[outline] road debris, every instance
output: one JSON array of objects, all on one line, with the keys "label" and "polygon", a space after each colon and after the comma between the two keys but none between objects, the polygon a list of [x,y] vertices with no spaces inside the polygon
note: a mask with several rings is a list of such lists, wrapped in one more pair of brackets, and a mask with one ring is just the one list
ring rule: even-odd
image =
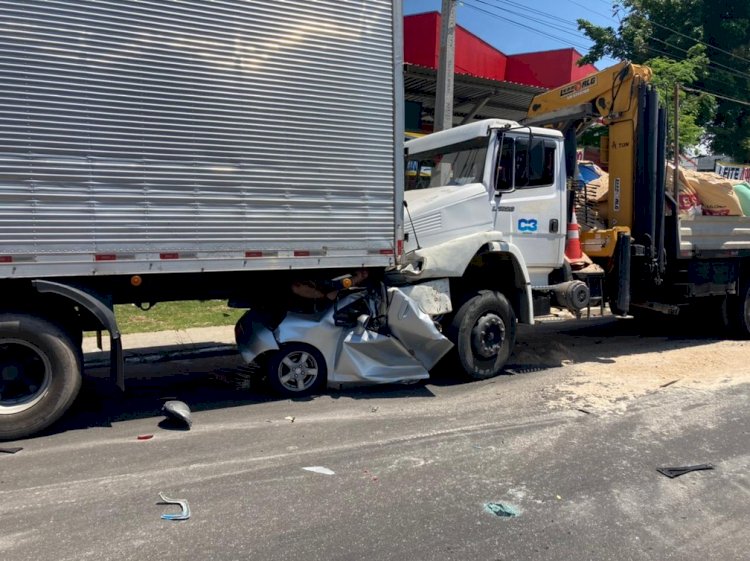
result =
[{"label": "road debris", "polygon": [[161,518],[165,520],[186,520],[190,518],[191,514],[190,508],[188,503],[186,500],[176,499],[170,499],[160,492],[159,495],[162,501],[160,504],[175,504],[181,506],[181,512],[176,514],[162,514]]},{"label": "road debris", "polygon": [[675,478],[690,472],[696,471],[707,470],[713,470],[714,466],[711,464],[701,464],[697,465],[676,467],[671,467],[657,468],[657,471],[670,478]]},{"label": "road debris", "polygon": [[152,434],[143,434],[137,436],[137,440],[142,441],[149,440],[153,438],[155,436]]},{"label": "road debris", "polygon": [[486,503],[484,506],[485,511],[497,517],[504,518],[512,518],[520,516],[520,510],[515,506],[505,503],[496,503]]},{"label": "road debris", "polygon": [[290,422],[290,423],[294,423],[295,419],[295,417],[293,416],[286,416],[285,419],[286,420]]},{"label": "road debris", "polygon": [[579,408],[576,410],[587,415],[590,415],[591,413],[591,412],[587,410],[582,408]]},{"label": "road debris", "polygon": [[0,448],[0,453],[13,454],[14,454],[24,449],[22,448],[24,447],[4,447]]},{"label": "road debris", "polygon": [[659,386],[661,388],[665,388],[669,386],[674,384],[680,380],[678,379],[676,379],[666,383]]},{"label": "road debris", "polygon": [[191,411],[187,404],[181,401],[173,400],[165,402],[162,408],[162,412],[167,418],[167,423],[162,424],[163,428],[173,428],[177,429],[190,430],[192,424]]},{"label": "road debris", "polygon": [[320,474],[327,475],[334,475],[335,472],[326,467],[320,466],[311,466],[307,467],[303,467],[302,469],[308,471]]}]

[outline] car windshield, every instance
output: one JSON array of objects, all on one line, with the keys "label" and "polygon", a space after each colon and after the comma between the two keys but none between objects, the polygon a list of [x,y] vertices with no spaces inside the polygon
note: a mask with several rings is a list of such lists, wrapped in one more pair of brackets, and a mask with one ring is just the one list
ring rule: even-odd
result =
[{"label": "car windshield", "polygon": [[427,152],[410,155],[406,165],[406,190],[428,188],[449,185],[463,185],[482,182],[487,151],[487,139],[479,139],[468,143],[464,143],[443,148],[438,151]]}]

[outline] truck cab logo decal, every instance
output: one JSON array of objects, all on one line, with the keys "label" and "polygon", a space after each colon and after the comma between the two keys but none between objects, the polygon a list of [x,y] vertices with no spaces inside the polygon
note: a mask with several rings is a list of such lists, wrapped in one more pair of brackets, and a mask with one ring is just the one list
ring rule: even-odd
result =
[{"label": "truck cab logo decal", "polygon": [[518,220],[518,232],[536,232],[538,228],[538,221],[535,219],[522,219],[524,218]]}]

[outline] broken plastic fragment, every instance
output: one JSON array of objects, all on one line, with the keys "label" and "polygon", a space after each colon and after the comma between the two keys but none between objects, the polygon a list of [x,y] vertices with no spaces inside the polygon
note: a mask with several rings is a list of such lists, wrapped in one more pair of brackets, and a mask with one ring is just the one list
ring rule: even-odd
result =
[{"label": "broken plastic fragment", "polygon": [[286,416],[285,419],[286,420],[291,422],[292,424],[295,420],[295,417],[293,416]]},{"label": "broken plastic fragment", "polygon": [[188,503],[186,500],[174,499],[170,499],[160,492],[159,495],[163,503],[170,504],[175,504],[181,506],[181,512],[176,514],[162,514],[160,518],[167,520],[186,520],[190,518],[191,514],[190,508]]},{"label": "broken plastic fragment", "polygon": [[152,434],[143,434],[137,436],[137,440],[141,441],[148,440],[152,439],[154,435]]},{"label": "broken plastic fragment", "polygon": [[508,518],[517,517],[521,514],[518,508],[512,505],[505,503],[486,503],[483,508],[489,513],[495,516],[503,518]]},{"label": "broken plastic fragment", "polygon": [[336,473],[328,468],[321,466],[311,466],[309,467],[304,467],[301,469],[308,471],[321,474],[328,475],[333,475]]},{"label": "broken plastic fragment", "polygon": [[24,449],[21,447],[2,447],[4,448],[0,448],[0,453],[14,454]]},{"label": "broken plastic fragment", "polygon": [[182,401],[171,400],[163,404],[162,413],[166,416],[168,420],[174,423],[181,428],[190,429],[192,425],[192,421],[190,408]]},{"label": "broken plastic fragment", "polygon": [[691,466],[673,467],[657,468],[657,471],[670,478],[674,478],[685,474],[693,471],[706,470],[713,470],[714,466],[710,464],[700,464]]}]

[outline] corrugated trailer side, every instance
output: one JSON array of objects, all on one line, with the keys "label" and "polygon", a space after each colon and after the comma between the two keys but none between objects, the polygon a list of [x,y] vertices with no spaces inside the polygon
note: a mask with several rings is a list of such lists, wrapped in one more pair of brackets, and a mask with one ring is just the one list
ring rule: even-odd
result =
[{"label": "corrugated trailer side", "polygon": [[150,304],[172,300],[228,299],[240,306],[286,311],[294,286],[320,286],[305,293],[313,299],[339,286],[340,276],[365,266],[374,283],[397,258],[403,234],[402,12],[400,0],[26,0],[0,0],[0,372],[0,441],[31,435],[50,425],[69,408],[81,387],[83,359],[81,344],[83,331],[108,331],[111,351],[111,381],[123,390],[125,379],[121,339],[112,305],[119,303]]},{"label": "corrugated trailer side", "polygon": [[289,3],[272,0],[163,1],[158,0],[31,0],[24,2],[0,1],[0,222],[0,279],[168,272],[260,270],[388,265],[393,260],[400,223],[400,102],[400,3],[389,0],[321,0]]}]

